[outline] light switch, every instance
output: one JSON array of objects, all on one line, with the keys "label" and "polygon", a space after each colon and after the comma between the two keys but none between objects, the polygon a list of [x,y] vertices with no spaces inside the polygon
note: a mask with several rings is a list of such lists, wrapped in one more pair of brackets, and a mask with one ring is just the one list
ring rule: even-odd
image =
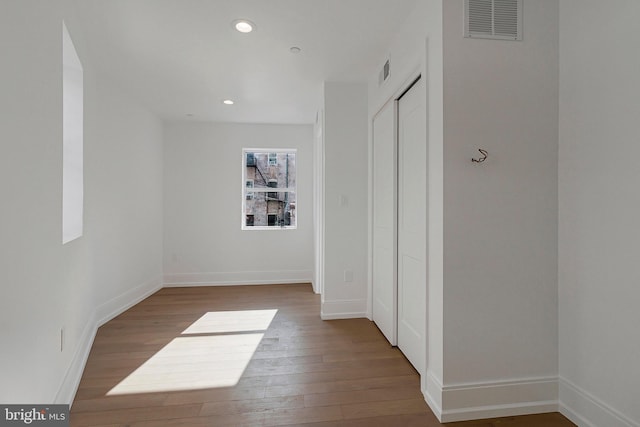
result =
[{"label": "light switch", "polygon": [[354,276],[353,271],[351,270],[345,270],[344,273],[344,282],[353,282]]}]

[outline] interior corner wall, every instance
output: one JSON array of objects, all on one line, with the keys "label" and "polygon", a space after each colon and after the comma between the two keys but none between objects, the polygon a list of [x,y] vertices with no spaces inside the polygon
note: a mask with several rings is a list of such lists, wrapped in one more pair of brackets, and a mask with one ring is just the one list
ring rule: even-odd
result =
[{"label": "interior corner wall", "polygon": [[314,252],[314,261],[313,284],[314,292],[322,295],[324,286],[324,216],[324,109],[324,99],[321,103],[322,107],[318,110],[313,132],[314,132],[313,151],[314,155],[313,174],[313,208],[314,214],[313,218]]},{"label": "interior corner wall", "polygon": [[[463,1],[444,1],[444,335],[443,419],[447,421],[557,410],[558,340],[557,246],[558,60],[558,0],[524,1],[523,41],[507,41],[463,38]],[[488,159],[483,163],[473,163],[470,159],[479,157],[478,149],[488,150]]]},{"label": "interior corner wall", "polygon": [[324,87],[324,249],[324,285],[321,312],[323,319],[358,317],[366,317],[367,305],[367,249],[368,169],[367,120],[367,88],[365,84],[351,83],[325,82]]},{"label": "interior corner wall", "polygon": [[561,0],[560,5],[560,123],[559,198],[560,391],[561,411],[580,426],[640,427],[639,391],[640,387],[640,341],[637,329],[640,324],[640,272],[638,265],[640,202],[638,187],[640,180],[638,122],[640,115],[640,65],[638,27],[640,3],[634,0],[622,0],[609,3],[595,0]]},{"label": "interior corner wall", "polygon": [[[166,286],[218,285],[284,283],[311,283],[313,278],[313,125],[279,125],[189,122],[168,122],[165,126],[165,192],[164,282]],[[242,148],[297,148],[297,229],[242,230]]]},{"label": "interior corner wall", "polygon": [[[71,403],[99,321],[117,313],[160,286],[162,234],[162,126],[158,119],[97,74],[89,62],[81,28],[67,2],[52,0],[21,0],[3,2],[0,18],[0,49],[3,53],[3,65],[0,69],[0,135],[3,153],[0,157],[0,190],[3,200],[0,216],[0,270],[2,274],[0,308],[0,403]],[[83,64],[85,76],[84,195],[84,236],[62,245],[62,22],[64,18]],[[64,332],[61,351],[61,328]]]}]

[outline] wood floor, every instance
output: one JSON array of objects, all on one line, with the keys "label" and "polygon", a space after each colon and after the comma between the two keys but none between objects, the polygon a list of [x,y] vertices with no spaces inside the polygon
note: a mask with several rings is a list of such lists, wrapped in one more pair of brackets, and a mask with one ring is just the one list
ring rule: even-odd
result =
[{"label": "wood floor", "polygon": [[[233,287],[164,289],[99,328],[71,413],[71,426],[133,427],[156,426],[276,426],[285,425],[308,426],[441,426],[426,404],[420,390],[418,375],[399,351],[391,347],[373,324],[365,319],[322,321],[319,317],[319,297],[312,292],[310,285],[274,285]],[[558,413],[447,424],[452,427],[561,427],[574,425]]]}]

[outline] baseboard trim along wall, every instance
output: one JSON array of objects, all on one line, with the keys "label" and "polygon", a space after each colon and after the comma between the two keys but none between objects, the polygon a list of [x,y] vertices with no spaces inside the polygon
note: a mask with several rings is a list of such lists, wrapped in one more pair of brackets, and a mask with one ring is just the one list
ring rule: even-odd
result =
[{"label": "baseboard trim along wall", "polygon": [[161,277],[157,277],[142,284],[100,305],[96,310],[96,318],[98,323],[98,327],[102,325],[140,302],[156,292],[162,288],[162,281]]},{"label": "baseboard trim along wall", "polygon": [[582,427],[599,427],[603,426],[612,427],[640,427],[640,423],[631,420],[599,399],[584,390],[565,378],[560,377],[559,384],[559,392],[560,402],[559,409],[562,414],[576,424]]},{"label": "baseboard trim along wall", "polygon": [[432,370],[427,369],[426,380],[421,379],[422,388],[422,392],[426,402],[438,419],[442,421],[442,383],[440,379],[436,377]]},{"label": "baseboard trim along wall", "polygon": [[442,385],[431,375],[427,374],[427,389],[423,393],[428,404],[442,423],[499,417],[522,415],[550,412],[558,411],[558,377],[547,377],[524,379],[509,381],[471,383],[451,385]]},{"label": "baseboard trim along wall", "polygon": [[156,277],[98,306],[87,323],[80,339],[72,360],[54,400],[55,404],[68,404],[71,406],[75,397],[94,340],[99,327],[148,297],[162,288],[162,282],[161,277]]},{"label": "baseboard trim along wall", "polygon": [[366,308],[367,304],[367,300],[363,299],[364,300],[347,300],[325,301],[321,302],[321,319],[324,320],[352,319],[353,318],[367,318],[367,313]]},{"label": "baseboard trim along wall", "polygon": [[216,286],[276,284],[311,283],[313,279],[313,271],[309,270],[283,270],[279,271],[255,271],[233,272],[186,273],[177,273],[164,276],[164,287]]}]

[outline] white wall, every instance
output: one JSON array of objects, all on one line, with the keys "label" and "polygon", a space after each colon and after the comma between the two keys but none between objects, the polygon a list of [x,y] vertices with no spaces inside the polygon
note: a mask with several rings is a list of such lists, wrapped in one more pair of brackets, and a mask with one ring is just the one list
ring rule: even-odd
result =
[{"label": "white wall", "polygon": [[[463,38],[463,1],[444,1],[444,249],[444,395],[446,400],[444,418],[448,420],[554,410],[557,397],[558,350],[557,253],[558,47],[558,0],[524,1],[523,42]],[[479,147],[488,150],[488,160],[480,164],[471,163],[471,158],[479,155]]]},{"label": "white wall", "polygon": [[[311,282],[313,273],[313,125],[269,125],[174,122],[165,125],[165,220],[164,261],[165,283],[171,285]],[[298,227],[294,230],[241,230],[243,177],[242,172],[242,148],[297,148],[297,215]]]},{"label": "white wall", "polygon": [[367,265],[368,171],[367,120],[367,89],[365,84],[351,83],[325,82],[324,87],[324,256],[324,284],[321,313],[323,319],[357,317],[365,317],[367,309]]},{"label": "white wall", "polygon": [[443,21],[443,0],[418,1],[405,24],[398,31],[395,38],[390,41],[387,56],[379,58],[380,68],[386,59],[390,59],[390,77],[384,84],[378,85],[378,70],[373,70],[369,82],[368,118],[370,126],[375,115],[387,101],[395,96],[419,73],[426,79],[425,94],[428,107],[427,127],[428,133],[428,186],[428,213],[428,251],[429,255],[428,278],[428,285],[427,346],[427,374],[422,380],[422,389],[430,406],[438,416],[442,411],[443,347],[443,107]]},{"label": "white wall", "polygon": [[[0,269],[2,273],[0,307],[0,401],[4,403],[49,402],[70,403],[78,383],[86,354],[99,321],[159,287],[161,271],[161,190],[162,168],[161,123],[95,74],[88,61],[80,27],[74,22],[72,10],[60,1],[21,0],[4,2],[0,22],[0,49],[3,53],[3,65],[0,69],[0,138],[3,154],[0,158],[0,192],[3,198],[0,220]],[[62,246],[62,18],[64,17],[85,69],[85,122],[84,155],[85,209],[84,236]],[[64,351],[60,351],[60,328],[65,328]]]},{"label": "white wall", "polygon": [[640,388],[640,341],[638,333],[640,322],[640,272],[638,265],[640,198],[638,194],[640,146],[638,119],[640,115],[640,66],[638,24],[640,17],[640,3],[634,0],[603,2],[592,0],[561,0],[560,5],[560,161],[559,165],[560,201],[559,230],[560,348],[560,395],[563,412],[581,426],[640,426],[639,392]]}]

